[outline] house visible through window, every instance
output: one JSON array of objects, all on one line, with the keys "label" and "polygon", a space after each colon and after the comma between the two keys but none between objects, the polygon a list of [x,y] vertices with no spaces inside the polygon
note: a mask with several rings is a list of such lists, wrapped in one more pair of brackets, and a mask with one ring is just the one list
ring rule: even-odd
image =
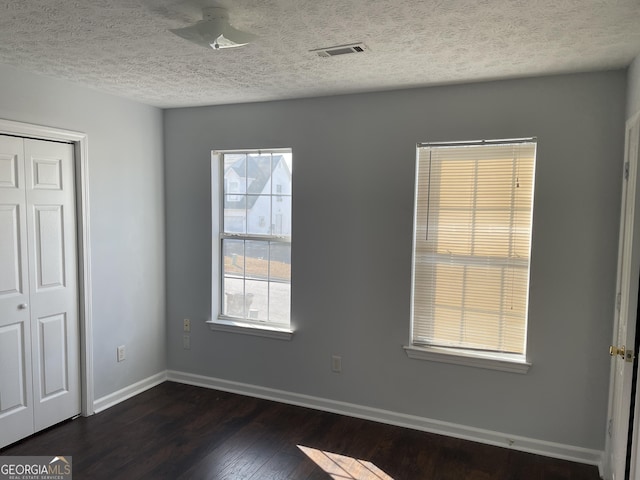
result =
[{"label": "house visible through window", "polygon": [[[289,327],[290,321],[291,287],[291,214],[292,150],[249,151],[219,152],[222,180],[221,200],[223,205],[220,232],[221,267],[220,272],[221,293],[220,318],[277,327]],[[277,184],[278,190],[271,187]]]},{"label": "house visible through window", "polygon": [[426,144],[418,146],[413,263],[412,322],[412,346],[427,349],[434,347],[464,351],[465,355],[503,355],[526,360],[526,350],[529,272],[536,144],[533,139],[523,140],[445,144]]}]

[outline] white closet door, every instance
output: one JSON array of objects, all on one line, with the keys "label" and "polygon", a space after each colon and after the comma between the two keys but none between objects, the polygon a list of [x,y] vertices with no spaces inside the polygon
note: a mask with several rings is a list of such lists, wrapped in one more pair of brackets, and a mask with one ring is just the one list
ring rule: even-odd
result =
[{"label": "white closet door", "polygon": [[27,236],[29,243],[29,277],[33,384],[35,431],[41,430],[80,413],[80,390],[76,234],[73,162],[73,146],[68,144],[25,139],[25,167],[27,215]]},{"label": "white closet door", "polygon": [[34,432],[32,384],[31,342],[31,330],[29,304],[29,287],[26,228],[26,205],[23,142],[20,138],[0,136],[0,447],[9,444]]},{"label": "white closet door", "polygon": [[73,147],[69,144],[0,136],[0,144],[8,153],[0,158],[14,159],[15,167],[4,167],[0,161],[0,293],[0,447],[80,413],[80,388],[77,266]]}]

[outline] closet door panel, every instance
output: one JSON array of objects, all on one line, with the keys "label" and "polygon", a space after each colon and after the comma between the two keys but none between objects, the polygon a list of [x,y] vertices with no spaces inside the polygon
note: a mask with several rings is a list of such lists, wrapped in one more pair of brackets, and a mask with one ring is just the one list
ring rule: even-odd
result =
[{"label": "closet door panel", "polygon": [[34,432],[34,414],[32,384],[31,334],[28,259],[27,243],[25,181],[23,139],[0,135],[0,447],[10,444]]},{"label": "closet door panel", "polygon": [[27,219],[27,234],[29,241],[29,278],[31,302],[31,316],[34,408],[35,430],[41,430],[80,413],[80,378],[78,309],[74,166],[72,145],[25,139],[25,164]]}]

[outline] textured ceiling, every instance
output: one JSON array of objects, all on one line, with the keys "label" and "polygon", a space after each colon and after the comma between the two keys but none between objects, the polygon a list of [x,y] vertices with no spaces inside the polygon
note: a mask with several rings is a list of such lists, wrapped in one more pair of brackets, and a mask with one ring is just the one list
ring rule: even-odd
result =
[{"label": "textured ceiling", "polygon": [[[162,107],[234,103],[346,93],[624,67],[640,52],[640,0],[221,0],[214,2],[201,0],[14,0],[0,2],[0,63]],[[233,26],[259,35],[257,42],[241,48],[214,51],[193,45],[167,31],[200,21],[202,5],[227,6]],[[322,59],[308,50],[363,41],[369,48],[368,52]]]}]

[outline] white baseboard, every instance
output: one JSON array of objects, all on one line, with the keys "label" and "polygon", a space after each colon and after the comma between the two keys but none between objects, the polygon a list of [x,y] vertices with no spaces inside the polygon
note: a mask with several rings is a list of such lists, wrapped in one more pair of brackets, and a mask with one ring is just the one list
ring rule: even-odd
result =
[{"label": "white baseboard", "polygon": [[166,380],[224,391],[330,412],[383,423],[482,443],[581,463],[601,466],[603,451],[590,449],[507,434],[421,417],[311,396],[204,376],[169,370]]},{"label": "white baseboard", "polygon": [[167,372],[163,371],[137,382],[122,389],[100,398],[94,401],[93,405],[94,409],[94,413],[98,413],[147,390],[162,383],[167,380]]}]

